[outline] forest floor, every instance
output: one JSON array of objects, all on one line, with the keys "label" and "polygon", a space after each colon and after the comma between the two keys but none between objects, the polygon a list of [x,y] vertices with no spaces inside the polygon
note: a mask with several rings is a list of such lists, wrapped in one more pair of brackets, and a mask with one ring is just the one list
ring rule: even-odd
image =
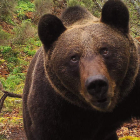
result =
[{"label": "forest floor", "polygon": [[140,137],[140,120],[134,119],[133,118],[130,122],[126,123],[123,124],[123,125],[117,132],[118,137],[123,137],[127,136]]},{"label": "forest floor", "polygon": [[[139,137],[140,137],[140,120],[132,119],[133,120],[128,123],[125,123],[117,132],[118,137],[120,138],[128,136]],[[25,134],[24,130],[22,126],[18,127],[7,127],[6,131],[4,132],[6,137],[4,138],[7,140],[27,140]]]}]

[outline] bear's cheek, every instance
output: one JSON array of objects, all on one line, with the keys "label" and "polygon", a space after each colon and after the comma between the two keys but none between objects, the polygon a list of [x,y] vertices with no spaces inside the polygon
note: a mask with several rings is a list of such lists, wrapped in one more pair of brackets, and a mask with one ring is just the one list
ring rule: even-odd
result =
[{"label": "bear's cheek", "polygon": [[106,61],[105,60],[105,64],[107,68],[109,74],[112,79],[114,79],[114,80],[116,84],[116,89],[120,89],[119,88],[121,85],[127,73],[129,65],[129,53],[128,55],[124,55],[120,54],[121,55],[117,54],[116,56],[114,52],[114,57],[113,57],[110,59]]},{"label": "bear's cheek", "polygon": [[79,67],[78,65],[74,66],[71,66],[68,60],[64,59],[65,61],[62,60],[57,63],[56,63],[55,67],[55,71],[56,75],[59,79],[60,80],[62,85],[67,89],[69,90],[67,91],[70,91],[76,94],[79,92],[79,86],[80,82],[78,81],[80,81],[79,72]]}]

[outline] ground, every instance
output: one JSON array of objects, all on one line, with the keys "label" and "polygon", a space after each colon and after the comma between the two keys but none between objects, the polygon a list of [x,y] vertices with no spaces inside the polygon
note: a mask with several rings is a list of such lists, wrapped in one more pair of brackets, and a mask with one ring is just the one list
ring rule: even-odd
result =
[{"label": "ground", "polygon": [[[119,138],[124,137],[129,135],[130,136],[136,137],[140,137],[140,120],[132,119],[133,120],[128,123],[125,123],[117,132]],[[22,126],[16,127],[11,127],[7,126],[7,129],[3,132],[5,135],[4,139],[5,138],[7,140],[27,140],[25,134],[24,130]]]}]

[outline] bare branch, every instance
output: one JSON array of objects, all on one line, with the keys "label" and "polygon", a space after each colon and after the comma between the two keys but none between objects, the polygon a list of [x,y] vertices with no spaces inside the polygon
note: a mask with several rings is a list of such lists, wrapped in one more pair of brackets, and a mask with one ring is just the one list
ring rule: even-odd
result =
[{"label": "bare branch", "polygon": [[17,94],[3,90],[1,90],[4,94],[0,100],[0,114],[5,100],[7,96],[8,97],[9,95],[9,97],[22,98],[22,95],[18,94]]},{"label": "bare branch", "polygon": [[6,100],[7,95],[5,93],[0,100],[0,114],[4,103],[5,98]]},{"label": "bare branch", "polygon": [[7,96],[8,97],[9,95],[9,97],[22,98],[22,95],[18,94],[17,94],[3,90],[3,86],[2,85],[0,81],[0,92],[1,90],[4,94],[0,100],[0,114],[5,100]]},{"label": "bare branch", "polygon": [[22,95],[21,94],[17,94],[3,90],[1,91],[7,95],[7,96],[12,97],[18,98],[22,98]]}]

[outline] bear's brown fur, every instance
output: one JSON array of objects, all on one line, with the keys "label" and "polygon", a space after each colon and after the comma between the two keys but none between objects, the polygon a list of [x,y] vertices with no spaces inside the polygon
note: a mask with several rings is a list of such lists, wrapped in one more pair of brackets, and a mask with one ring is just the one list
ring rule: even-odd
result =
[{"label": "bear's brown fur", "polygon": [[61,20],[54,16],[49,14],[43,16],[40,20],[38,27],[38,33],[43,45],[35,55],[29,67],[26,80],[23,97],[23,115],[25,131],[28,139],[31,140],[107,140],[117,140],[116,129],[125,121],[131,118],[131,116],[140,117],[139,107],[140,108],[139,98],[140,98],[138,87],[140,79],[139,78],[138,48],[129,33],[129,15],[128,10],[124,4],[119,0],[109,0],[104,6],[102,10],[102,15],[100,20],[90,14],[92,13],[78,6],[69,8],[62,14]]}]

